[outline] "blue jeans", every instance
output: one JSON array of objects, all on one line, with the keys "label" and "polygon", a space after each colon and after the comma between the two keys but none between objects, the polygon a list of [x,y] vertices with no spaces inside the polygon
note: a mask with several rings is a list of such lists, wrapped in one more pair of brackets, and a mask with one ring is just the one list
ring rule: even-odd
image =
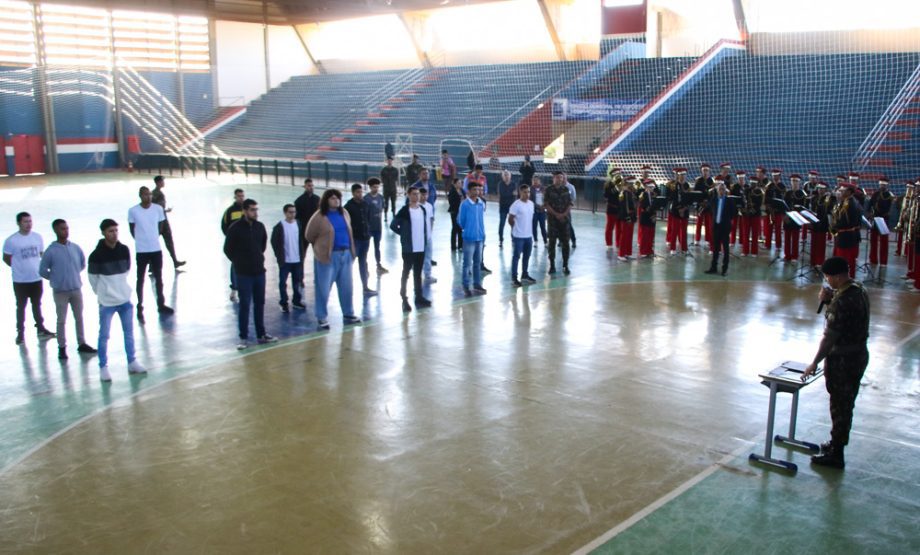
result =
[{"label": "blue jeans", "polygon": [[120,305],[114,306],[99,306],[99,314],[100,328],[98,340],[98,359],[100,367],[106,367],[108,362],[107,351],[107,344],[110,334],[111,323],[113,316],[117,313],[120,319],[124,338],[125,350],[129,364],[135,360],[135,352],[133,330],[133,306],[131,302],[127,302]]},{"label": "blue jeans", "polygon": [[303,265],[300,261],[295,263],[286,263],[279,265],[279,293],[281,305],[287,305],[288,300],[287,287],[287,279],[290,274],[291,278],[293,294],[293,304],[302,304],[302,298]]},{"label": "blue jeans", "polygon": [[535,241],[536,241],[538,237],[537,230],[539,225],[540,230],[542,234],[544,244],[547,240],[546,221],[546,211],[543,212],[535,212],[533,222],[533,232],[532,234]]},{"label": "blue jeans", "polygon": [[533,238],[520,238],[512,236],[513,247],[512,264],[512,279],[516,279],[518,275],[517,271],[519,259],[523,256],[522,272],[520,276],[528,276],[529,261],[533,246]]},{"label": "blue jeans", "polygon": [[472,285],[478,287],[482,285],[481,269],[482,259],[483,241],[467,241],[463,242],[463,249],[462,282],[464,288],[470,288],[472,279]]},{"label": "blue jeans", "polygon": [[431,277],[432,270],[433,244],[433,240],[430,236],[425,246],[423,264],[423,272],[426,279]]},{"label": "blue jeans", "polygon": [[320,322],[328,319],[327,306],[333,283],[337,288],[339,303],[344,317],[354,317],[353,300],[353,290],[352,267],[353,258],[350,250],[334,250],[331,255],[330,264],[323,264],[314,258],[315,294],[315,316]]},{"label": "blue jeans", "polygon": [[500,208],[499,215],[499,225],[498,232],[500,243],[503,243],[503,238],[504,230],[510,208],[510,206],[507,208]]},{"label": "blue jeans", "polygon": [[232,291],[237,291],[238,287],[237,282],[237,276],[234,268],[231,263],[230,274],[230,287]]},{"label": "blue jeans", "polygon": [[369,277],[367,260],[371,239],[355,239],[355,247],[357,255],[359,274],[364,291],[368,289],[368,277]]},{"label": "blue jeans", "polygon": [[264,319],[265,291],[266,278],[264,273],[252,276],[237,274],[239,298],[239,308],[238,319],[240,339],[244,340],[248,339],[250,305],[253,304],[254,321],[257,339],[265,336]]},{"label": "blue jeans", "polygon": [[372,230],[369,232],[374,244],[374,254],[376,261],[377,265],[379,266],[381,262],[381,258],[380,245],[382,234],[382,229]]}]

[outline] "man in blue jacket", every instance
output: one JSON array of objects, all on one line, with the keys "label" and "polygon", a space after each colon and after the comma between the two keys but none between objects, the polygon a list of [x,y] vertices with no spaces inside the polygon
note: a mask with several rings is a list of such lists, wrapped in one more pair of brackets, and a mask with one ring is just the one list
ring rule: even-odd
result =
[{"label": "man in blue jacket", "polygon": [[485,203],[480,197],[483,189],[482,185],[474,181],[469,183],[467,199],[461,203],[457,223],[462,230],[463,246],[463,270],[462,278],[464,294],[469,297],[474,292],[485,295],[486,291],[482,286],[482,251],[485,239],[484,216]]}]

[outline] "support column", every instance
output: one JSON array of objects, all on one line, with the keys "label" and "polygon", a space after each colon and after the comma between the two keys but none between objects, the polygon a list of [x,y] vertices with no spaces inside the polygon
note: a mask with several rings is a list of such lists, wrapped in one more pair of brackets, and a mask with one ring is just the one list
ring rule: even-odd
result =
[{"label": "support column", "polygon": [[547,0],[536,0],[539,6],[544,19],[545,25],[548,33],[554,45],[557,55],[559,61],[566,61],[565,53],[554,22],[547,6]]},{"label": "support column", "polygon": [[176,32],[174,45],[175,51],[175,58],[177,82],[178,108],[183,117],[186,116],[186,111],[184,91],[184,79],[182,70],[181,55],[181,43],[179,25],[177,19],[176,23],[175,34]]},{"label": "support column", "polygon": [[217,109],[220,105],[218,71],[218,57],[216,35],[217,33],[215,20],[210,16],[208,19],[208,38],[209,56],[211,83],[211,92],[212,108]]},{"label": "support column", "polygon": [[263,0],[262,4],[263,12],[263,44],[264,58],[265,80],[265,89],[266,93],[271,90],[270,62],[269,39],[269,29],[267,17],[267,2]]},{"label": "support column", "polygon": [[402,12],[398,14],[400,20],[404,26],[416,52],[418,58],[423,67],[430,70],[433,66],[428,55],[421,46],[417,37],[417,34],[413,28],[413,24],[420,24],[424,25],[424,20],[423,16],[416,14],[409,15]]},{"label": "support column", "polygon": [[33,2],[33,30],[36,41],[36,58],[37,64],[35,78],[36,82],[35,93],[37,95],[42,115],[46,155],[46,173],[59,173],[59,165],[56,140],[56,133],[53,102],[50,93],[46,68],[46,53],[43,33],[41,26],[41,8],[39,2]]},{"label": "support column", "polygon": [[123,125],[122,100],[122,94],[120,80],[120,72],[122,71],[118,66],[114,40],[114,29],[112,18],[111,9],[107,13],[107,21],[109,29],[109,50],[111,58],[111,73],[113,89],[113,101],[115,114],[114,118],[116,140],[118,146],[119,168],[126,168],[129,159],[127,154],[126,141]]},{"label": "support column", "polygon": [[291,24],[308,58],[319,74],[326,74],[327,72],[321,62],[315,59],[306,42],[301,31],[296,24]]}]

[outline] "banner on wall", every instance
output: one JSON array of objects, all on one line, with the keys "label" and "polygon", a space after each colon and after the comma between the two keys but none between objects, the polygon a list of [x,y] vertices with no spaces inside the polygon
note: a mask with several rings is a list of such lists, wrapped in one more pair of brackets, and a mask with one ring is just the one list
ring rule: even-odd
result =
[{"label": "banner on wall", "polygon": [[563,98],[554,98],[552,108],[552,119],[556,121],[594,121],[599,122],[626,121],[632,119],[644,107],[645,103],[637,100],[609,99],[595,99],[587,100]]}]

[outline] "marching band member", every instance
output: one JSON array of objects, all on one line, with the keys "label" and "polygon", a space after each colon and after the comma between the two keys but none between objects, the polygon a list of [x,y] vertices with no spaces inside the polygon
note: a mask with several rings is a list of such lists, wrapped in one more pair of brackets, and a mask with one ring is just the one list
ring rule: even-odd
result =
[{"label": "marching band member", "polygon": [[646,178],[643,183],[645,189],[639,200],[639,234],[638,238],[639,246],[639,255],[648,258],[654,255],[653,247],[655,232],[656,212],[653,199],[657,196],[655,183],[653,180]]},{"label": "marching band member", "polygon": [[811,208],[819,222],[812,224],[812,234],[810,254],[810,265],[814,267],[818,267],[822,265],[826,258],[826,248],[827,234],[829,230],[829,218],[833,209],[834,196],[828,193],[827,185],[823,182],[819,182],[813,189],[814,193],[812,197]]},{"label": "marching band member", "polygon": [[[704,237],[711,250],[712,233],[711,232],[711,213],[708,204],[709,193],[714,188],[714,181],[710,174],[711,169],[709,164],[704,163],[700,166],[701,176],[696,180],[693,188],[695,191],[704,193],[706,200],[700,201],[697,210],[697,216],[695,230],[695,241],[690,245],[698,245],[701,241],[701,237]],[[706,226],[705,236],[702,235],[702,226]]]},{"label": "marching band member", "polygon": [[765,196],[764,203],[765,201],[764,212],[768,216],[765,220],[765,248],[769,250],[772,246],[773,241],[775,240],[776,250],[782,248],[782,237],[781,228],[785,210],[774,205],[773,199],[782,199],[786,188],[781,179],[782,171],[778,169],[771,170],[772,179],[768,181],[764,188]]},{"label": "marching band member", "polygon": [[[819,172],[816,170],[808,170],[808,180],[803,184],[802,188],[806,196],[807,202],[810,202],[814,194],[819,181],[818,182]],[[809,231],[809,227],[803,227],[801,230],[801,240],[804,247],[804,245]]]},{"label": "marching band member", "polygon": [[860,233],[860,226],[862,211],[854,196],[856,185],[850,184],[842,188],[840,203],[835,207],[831,229],[835,239],[833,256],[839,256],[847,260],[851,279],[855,276],[859,251]]},{"label": "marching band member", "polygon": [[604,186],[604,197],[606,200],[606,213],[605,242],[607,249],[612,249],[619,230],[618,210],[620,191],[622,184],[621,169],[613,167],[608,172],[609,176]]},{"label": "marching band member", "polygon": [[675,181],[670,182],[668,186],[668,222],[667,241],[671,256],[675,255],[677,243],[680,242],[681,253],[685,255],[689,253],[688,248],[687,235],[690,209],[689,202],[685,194],[690,191],[690,185],[686,180],[687,168],[678,167],[673,170],[675,174]]},{"label": "marching band member", "polygon": [[[889,182],[885,176],[882,176],[879,181],[879,188],[871,197],[869,203],[868,215],[870,219],[878,217],[882,218],[887,224],[894,198],[893,194],[888,190]],[[889,241],[888,235],[881,235],[874,222],[870,232],[870,248],[869,257],[870,263],[874,265],[879,264],[884,267],[888,265]]]},{"label": "marching band member", "polygon": [[[749,183],[742,183],[742,194],[743,200],[741,212],[741,234],[742,256],[756,256],[759,251],[759,240],[761,233],[761,223],[764,192],[760,181],[756,179]],[[743,182],[746,176],[745,172],[739,171],[737,175],[739,182]]]},{"label": "marching band member", "polygon": [[[759,184],[762,191],[766,192],[766,187],[770,180],[766,176],[766,169],[762,166],[755,167],[755,174],[752,180],[752,185]],[[760,234],[758,240],[764,241],[766,233],[765,233],[770,215],[765,212],[761,216]]]},{"label": "marching band member", "polygon": [[658,197],[661,193],[657,184],[650,176],[651,166],[647,165],[643,165],[640,169],[640,173],[639,182],[645,185],[646,181],[651,181],[654,188],[654,195]]},{"label": "marching band member", "polygon": [[619,221],[618,250],[618,260],[622,261],[626,261],[632,258],[632,252],[634,225],[637,218],[637,206],[634,187],[635,179],[632,175],[625,178],[625,188],[620,192],[619,203],[619,212],[618,217]]},{"label": "marching band member", "polygon": [[[784,257],[784,261],[789,262],[798,260],[799,252],[800,226],[787,216],[783,219],[783,225],[785,233]],[[791,211],[796,209],[796,207],[804,207],[806,200],[805,194],[800,188],[801,177],[797,174],[790,175],[791,189],[784,194],[784,200]]]}]

